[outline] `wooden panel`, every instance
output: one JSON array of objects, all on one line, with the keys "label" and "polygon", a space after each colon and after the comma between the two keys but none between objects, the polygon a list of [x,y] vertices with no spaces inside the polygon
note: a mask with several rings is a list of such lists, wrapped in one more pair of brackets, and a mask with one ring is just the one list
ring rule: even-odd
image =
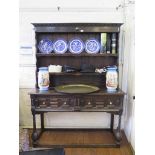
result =
[{"label": "wooden panel", "polygon": [[84,97],[80,103],[81,109],[81,111],[83,111],[87,110],[92,111],[90,110],[94,111],[98,109],[98,110],[107,109],[121,109],[122,105],[122,97],[116,96],[100,96],[96,98],[97,97],[94,96],[90,97]]},{"label": "wooden panel", "polygon": [[74,67],[76,67],[81,68],[79,67],[83,64],[91,64],[98,68],[100,68],[110,65],[117,65],[117,58],[115,57],[95,57],[95,61],[94,62],[94,57],[80,57],[76,56],[74,57],[39,57],[37,61],[37,66],[40,67],[46,66],[47,68],[50,64],[57,65],[66,65]]},{"label": "wooden panel", "polygon": [[120,110],[122,106],[122,102],[123,98],[119,96],[97,96],[99,97],[93,96],[86,96],[80,95],[76,96],[76,95],[69,96],[65,96],[63,97],[51,95],[51,97],[46,96],[42,96],[36,97],[33,99],[32,106],[35,106],[37,112],[42,111],[77,111],[77,110],[82,112],[85,111],[105,111],[116,110],[114,111]]},{"label": "wooden panel", "polygon": [[[63,144],[69,144],[74,142],[79,144],[82,143],[88,144],[89,143],[94,142],[94,138],[95,140],[95,142],[99,142],[100,140],[103,142],[113,142],[114,140],[111,134],[108,135],[103,133],[107,133],[106,131],[94,132],[96,131],[90,132],[69,132],[68,130],[68,133],[63,131],[56,132],[54,131],[50,133],[47,132],[44,136],[44,138],[42,134],[42,140],[40,140],[40,144],[44,142],[49,144],[53,143]],[[65,148],[65,155],[133,155],[130,146],[124,133],[124,130],[122,133],[123,137],[122,141],[121,146],[120,148]],[[31,136],[32,130],[28,130],[31,132],[29,132],[30,138]],[[32,143],[31,138],[30,139],[30,146],[32,146]],[[99,141],[97,141],[97,138],[99,138]]]},{"label": "wooden panel", "polygon": [[[40,40],[45,39],[45,38],[50,40],[54,42],[55,41],[58,39],[61,39],[59,38],[64,39],[68,44],[70,40],[77,38],[80,38],[85,44],[85,41],[91,38],[95,38],[96,39],[100,42],[100,33],[63,33],[59,34],[61,33],[57,33],[53,32],[55,33],[36,33],[37,42],[37,46],[39,44]],[[39,53],[40,52],[38,48],[37,49],[37,53]],[[67,53],[69,53],[68,51]]]},{"label": "wooden panel", "polygon": [[[93,32],[89,33],[55,33],[57,32],[49,33],[45,33],[41,32],[43,33],[36,33],[36,45],[38,45],[41,40],[44,39],[48,39],[52,41],[53,42],[60,38],[65,40],[68,44],[69,42],[69,41],[76,38],[80,38],[83,42],[83,43],[87,42],[85,41],[92,38],[94,38],[100,42],[101,40],[101,36],[100,38],[101,33],[91,33]],[[118,50],[118,34],[117,32],[116,38],[117,42],[116,47],[116,54]],[[37,53],[40,53],[39,49],[37,47]],[[81,53],[84,54],[86,53],[85,50]],[[70,53],[68,50],[66,53]],[[52,53],[54,53],[53,50]]]},{"label": "wooden panel", "polygon": [[36,57],[118,57],[118,56],[117,52],[116,54],[113,54],[109,53],[111,54],[103,53],[99,53],[93,54],[83,53],[83,52],[80,54],[74,54],[65,52],[67,53],[63,54],[59,54],[51,53],[47,54],[41,53],[36,53]]},{"label": "wooden panel", "polygon": [[[38,68],[41,67],[47,67],[52,64],[55,65],[62,65],[62,66],[66,65],[78,68],[80,69],[81,64],[93,64],[95,68],[102,68],[105,66],[113,65],[117,65],[117,58],[115,57],[95,57],[95,61],[94,62],[94,57],[39,57],[37,63]],[[73,84],[78,83],[94,85],[100,87],[105,87],[105,77],[104,75],[90,76],[86,75],[78,76],[79,75],[75,76],[67,75],[67,74],[63,76],[50,76],[50,87],[59,85],[64,84]]]},{"label": "wooden panel", "polygon": [[[59,93],[52,89],[47,91],[41,91],[38,89],[32,89],[30,93],[29,93],[31,96],[31,98],[35,98],[40,96],[41,97],[49,97],[53,95],[62,96],[66,97],[66,94]],[[114,96],[118,96],[122,97],[126,94],[120,89],[116,89],[118,90],[114,92],[108,92],[107,89],[100,89],[100,91],[89,94],[84,95],[87,96],[94,96],[94,95],[98,97],[99,96],[112,96],[110,97]],[[68,97],[70,96],[69,94]],[[79,96],[78,94],[77,96]]]},{"label": "wooden panel", "polygon": [[61,97],[51,96],[53,97],[48,98],[50,97],[39,97],[34,99],[32,105],[33,103],[36,109],[36,111],[39,111],[40,108],[40,111],[45,109],[45,110],[49,111],[47,110],[51,111],[49,110],[54,111],[72,111],[74,110],[75,100],[74,98]]},{"label": "wooden panel", "polygon": [[67,75],[63,76],[50,76],[50,82],[51,80],[50,87],[54,87],[59,85],[70,84],[84,84],[96,86],[101,88],[105,87],[105,75],[102,75],[98,76],[100,75],[94,76],[84,75],[80,76],[76,75],[78,76],[70,75]]},{"label": "wooden panel", "polygon": [[[97,39],[100,43],[100,32],[109,32],[109,33],[113,32],[113,31],[118,33],[119,32],[119,28],[121,24],[111,24],[105,23],[107,24],[99,23],[81,23],[75,24],[77,23],[71,24],[72,23],[65,24],[63,23],[59,24],[57,23],[53,24],[47,23],[49,24],[34,24],[36,27],[36,46],[38,46],[38,44],[42,39],[47,38],[53,41],[57,40],[59,38],[65,39],[68,43],[71,39],[76,38],[80,38],[84,42],[88,39],[93,38]],[[60,65],[62,66],[67,65],[73,67],[79,68],[80,69],[81,64],[89,64],[94,65],[95,68],[102,68],[106,66],[111,66],[115,65],[118,66],[118,54],[110,55],[99,56],[99,54],[96,55],[98,56],[90,56],[91,54],[88,55],[85,51],[78,55],[77,56],[72,54],[68,51],[66,53],[61,56],[56,56],[56,53],[55,56],[53,51],[48,57],[47,55],[41,56],[41,53],[40,55],[36,55],[37,57],[37,63],[36,61],[37,69],[37,73],[39,67],[47,67],[50,65]],[[80,76],[76,76],[76,77],[64,75],[64,77],[54,76],[50,76],[50,87],[51,87],[63,84],[73,84],[78,83],[94,85],[100,87],[105,87],[105,76]],[[84,32],[80,33],[80,29],[84,29]],[[39,54],[39,51],[37,47],[37,54]],[[36,84],[37,82],[37,75],[36,77]],[[38,88],[37,84],[36,87]],[[62,33],[57,33],[60,32]],[[66,54],[67,56],[64,55]]]},{"label": "wooden panel", "polygon": [[93,131],[63,131],[65,132],[59,131],[45,131],[42,135],[38,141],[39,145],[62,145],[79,144],[106,144],[106,143],[110,144],[115,142],[113,136],[110,132],[106,131],[97,131],[99,132]]},{"label": "wooden panel", "polygon": [[120,30],[120,28],[119,27],[123,24],[119,23],[108,24],[98,23],[90,23],[92,24],[86,23],[81,23],[83,24],[77,23],[69,23],[65,24],[64,23],[60,24],[33,24],[35,27],[35,31],[38,32],[60,32],[58,33],[67,32],[78,32],[80,33],[82,29],[84,32],[119,32]]}]

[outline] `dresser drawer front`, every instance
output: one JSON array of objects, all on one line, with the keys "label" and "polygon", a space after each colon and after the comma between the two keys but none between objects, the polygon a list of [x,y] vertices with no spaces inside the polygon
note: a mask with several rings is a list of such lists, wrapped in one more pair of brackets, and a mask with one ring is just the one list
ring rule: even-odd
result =
[{"label": "dresser drawer front", "polygon": [[107,110],[111,109],[115,110],[116,109],[122,109],[123,97],[124,96],[105,95],[107,96],[89,96],[67,97],[63,96],[63,97],[56,96],[40,97],[36,97],[33,99],[32,106],[33,106],[37,109],[42,109],[58,111],[95,111],[102,111],[107,109]]},{"label": "dresser drawer front", "polygon": [[120,108],[122,105],[122,98],[118,96],[110,96],[106,98],[105,101],[105,107],[103,108],[110,108],[108,109],[115,108]]},{"label": "dresser drawer front", "polygon": [[81,102],[81,110],[89,109],[89,110],[93,109],[91,110],[100,109],[110,109],[121,108],[122,106],[122,97],[118,96],[101,96],[97,97],[98,96],[94,97],[85,97]]},{"label": "dresser drawer front", "polygon": [[34,104],[35,108],[39,109],[43,108],[50,109],[61,110],[66,109],[70,109],[72,108],[73,110],[75,103],[74,99],[71,99],[63,97],[62,98],[60,97],[49,97],[51,98],[46,97],[42,98],[43,97],[39,97],[35,99],[34,100]]}]

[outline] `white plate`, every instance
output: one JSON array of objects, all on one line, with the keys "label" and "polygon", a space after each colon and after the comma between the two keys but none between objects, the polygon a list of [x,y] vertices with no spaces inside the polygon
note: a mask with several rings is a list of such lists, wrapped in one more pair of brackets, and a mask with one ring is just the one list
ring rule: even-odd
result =
[{"label": "white plate", "polygon": [[95,54],[99,52],[100,48],[100,43],[95,39],[90,39],[86,41],[85,45],[85,49],[87,53],[91,54]]},{"label": "white plate", "polygon": [[53,44],[51,40],[47,39],[42,39],[39,43],[38,47],[40,52],[43,53],[51,53],[53,49]]},{"label": "white plate", "polygon": [[82,40],[80,39],[74,39],[70,41],[69,44],[69,51],[74,54],[79,54],[83,51],[84,47],[84,44]]},{"label": "white plate", "polygon": [[53,49],[55,53],[60,54],[62,54],[66,52],[68,47],[67,44],[67,42],[66,41],[62,39],[59,39],[55,41],[53,45]]}]

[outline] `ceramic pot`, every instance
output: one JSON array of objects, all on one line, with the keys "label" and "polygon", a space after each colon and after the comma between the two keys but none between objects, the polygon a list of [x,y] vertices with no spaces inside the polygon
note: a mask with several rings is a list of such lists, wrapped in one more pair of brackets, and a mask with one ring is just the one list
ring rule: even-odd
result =
[{"label": "ceramic pot", "polygon": [[48,90],[49,86],[49,76],[48,67],[41,67],[39,68],[38,77],[38,85],[40,90]]},{"label": "ceramic pot", "polygon": [[106,80],[106,85],[107,91],[116,91],[118,84],[118,78],[117,67],[115,66],[110,66],[112,67],[107,67]]}]

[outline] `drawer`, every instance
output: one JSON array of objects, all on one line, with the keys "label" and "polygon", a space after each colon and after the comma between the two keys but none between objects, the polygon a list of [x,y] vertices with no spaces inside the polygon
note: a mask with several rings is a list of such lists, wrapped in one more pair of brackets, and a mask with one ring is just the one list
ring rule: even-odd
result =
[{"label": "drawer", "polygon": [[117,96],[113,96],[111,97],[107,97],[105,104],[105,108],[121,108],[122,106],[122,97]]},{"label": "drawer", "polygon": [[33,99],[32,106],[35,106],[36,109],[44,109],[48,110],[48,109],[56,111],[96,111],[100,111],[108,109],[121,109],[122,107],[123,96],[119,96],[109,95],[107,96],[89,96],[71,97],[59,97],[55,96],[49,97],[35,97],[37,98]]},{"label": "drawer", "polygon": [[38,98],[34,99],[34,103],[33,101],[35,108],[41,109],[40,108],[56,109],[60,110],[65,109],[69,109],[74,108],[75,103],[74,99],[62,98],[58,97],[60,98],[54,97],[49,97],[51,98],[44,97],[46,98]]},{"label": "drawer", "polygon": [[80,105],[81,109],[90,109],[95,107],[95,104],[94,99],[89,97],[90,98],[84,97],[86,98],[82,98],[80,101]]},{"label": "drawer", "polygon": [[101,96],[97,97],[99,96],[96,96],[92,97],[86,97],[81,100],[80,104],[81,110],[89,109],[89,110],[93,109],[91,110],[98,109],[110,109],[121,108],[122,104],[122,97],[120,96],[103,96],[99,97]]}]

